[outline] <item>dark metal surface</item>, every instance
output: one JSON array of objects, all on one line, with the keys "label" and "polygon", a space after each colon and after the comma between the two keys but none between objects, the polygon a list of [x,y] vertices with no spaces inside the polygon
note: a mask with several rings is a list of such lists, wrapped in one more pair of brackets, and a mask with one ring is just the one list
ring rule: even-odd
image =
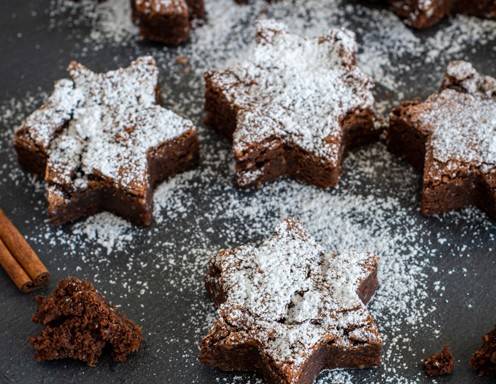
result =
[{"label": "dark metal surface", "polygon": [[[203,308],[210,305],[199,284],[182,285],[189,277],[187,263],[194,263],[188,244],[198,226],[212,227],[208,242],[211,249],[223,247],[230,241],[218,229],[229,225],[242,228],[242,223],[216,219],[208,216],[209,208],[219,197],[219,189],[212,189],[202,180],[192,180],[191,187],[183,191],[196,201],[195,210],[176,219],[163,222],[150,231],[139,229],[128,249],[119,250],[104,259],[112,263],[101,267],[98,287],[107,293],[115,304],[121,305],[130,318],[137,320],[145,329],[145,342],[141,351],[124,364],[113,364],[106,358],[94,370],[76,362],[35,363],[32,358],[32,350],[25,340],[40,329],[29,321],[35,307],[32,295],[23,295],[18,292],[4,273],[0,271],[0,384],[23,383],[203,383],[234,382],[233,375],[220,373],[202,366],[195,359],[197,342],[203,331],[192,333],[190,323],[203,327],[207,325]],[[442,338],[434,340],[429,330],[419,332],[416,339],[411,340],[412,358],[407,363],[404,382],[430,382],[419,373],[419,357],[434,351],[447,341],[457,356],[457,374],[445,381],[452,383],[488,383],[493,381],[476,377],[466,363],[480,341],[480,337],[496,323],[496,260],[494,253],[496,230],[469,218],[463,218],[452,225],[434,220],[420,218],[416,212],[417,199],[402,202],[412,207],[412,216],[426,228],[422,241],[435,240],[439,232],[448,239],[445,245],[432,241],[432,246],[440,248],[431,263],[446,271],[455,270],[453,274],[437,275],[431,279],[441,279],[446,289],[441,300],[435,292],[437,309],[428,320],[437,323],[442,331]],[[62,28],[48,29],[47,5],[42,1],[1,0],[0,8],[0,103],[7,103],[13,98],[50,91],[54,80],[64,77],[66,64],[80,53],[82,37],[89,31],[84,25],[77,31]],[[43,191],[35,191],[28,176],[18,176],[13,183],[5,171],[0,180],[0,205],[25,234],[39,240],[49,227],[45,222],[45,207]],[[82,263],[80,257],[91,253],[95,245],[89,241],[78,243],[77,250],[56,242],[37,240],[33,243],[52,273],[51,290],[57,279],[73,274],[93,279],[95,270]],[[154,264],[153,244],[162,244],[165,240],[176,245],[172,248],[178,253],[167,256],[178,260],[177,267],[155,274],[152,267],[135,267],[131,279],[148,281],[155,295],[125,294],[125,290],[110,280],[130,279],[127,265],[130,259],[137,265],[136,258]],[[133,53],[130,48],[114,45],[102,50],[86,53],[85,63],[96,70],[103,70],[126,64]],[[369,182],[384,195],[401,188],[401,183],[379,164],[375,170],[377,178]],[[13,127],[4,125],[1,129],[0,168],[17,168],[13,150],[7,143],[5,131],[11,131]],[[477,55],[479,68],[495,76],[494,55],[481,52]],[[357,383],[383,381],[387,374],[377,375],[372,371],[355,372]],[[474,245],[470,232],[459,228],[465,224],[481,235],[486,247]],[[202,143],[206,146],[217,146],[224,151],[227,145],[208,133]],[[433,89],[433,85],[413,82],[407,91],[413,94],[420,89],[423,94]],[[451,252],[465,244],[471,257],[461,258]],[[255,376],[245,375],[237,379],[238,383],[254,382]],[[225,181],[231,171],[227,163],[219,171]],[[190,117],[200,122],[199,101]],[[156,46],[142,46],[143,50],[153,54]],[[168,73],[161,73],[161,81],[167,82]],[[240,194],[239,199],[250,199],[250,194]],[[176,92],[189,92],[178,84]],[[406,322],[401,334],[409,335]],[[345,187],[349,181],[345,173],[343,181]],[[406,165],[402,172],[413,172]],[[469,297],[472,310],[466,308]],[[231,196],[239,193],[230,189]],[[192,97],[202,97],[194,92]]]}]

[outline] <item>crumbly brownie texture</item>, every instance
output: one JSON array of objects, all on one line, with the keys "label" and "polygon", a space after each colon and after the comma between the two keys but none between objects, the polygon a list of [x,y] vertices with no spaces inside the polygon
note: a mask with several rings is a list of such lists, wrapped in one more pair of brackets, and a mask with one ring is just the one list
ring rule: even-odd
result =
[{"label": "crumbly brownie texture", "polygon": [[159,182],[194,165],[198,157],[198,142],[196,129],[191,122],[158,105],[158,70],[152,57],[142,57],[133,62],[128,68],[97,74],[73,61],[69,67],[70,80],[66,79],[57,82],[53,93],[40,108],[27,118],[16,131],[14,140],[20,164],[29,171],[44,176],[46,183],[49,216],[52,222],[59,224],[75,220],[102,210],[108,210],[141,225],[149,225],[152,221],[152,189]]},{"label": "crumbly brownie texture", "polygon": [[372,82],[356,65],[356,42],[352,33],[345,30],[332,30],[328,35],[313,39],[304,38],[288,33],[285,25],[269,20],[260,21],[257,28],[257,44],[248,61],[224,70],[209,71],[205,74],[206,86],[206,123],[233,140],[233,151],[236,164],[236,184],[242,187],[256,186],[283,175],[289,175],[297,179],[322,187],[336,186],[340,175],[343,156],[348,147],[372,141],[378,136],[373,108]]},{"label": "crumbly brownie texture", "polygon": [[311,384],[322,369],[331,368],[361,368],[379,366],[381,359],[382,341],[376,324],[365,305],[372,297],[378,285],[377,276],[378,257],[352,252],[344,254],[330,254],[325,252],[305,231],[298,222],[288,218],[279,225],[274,236],[257,247],[248,245],[236,249],[222,250],[211,260],[206,279],[206,287],[218,310],[218,316],[208,334],[201,343],[200,359],[203,363],[228,371],[257,370],[271,383],[286,384]]},{"label": "crumbly brownie texture", "polygon": [[479,375],[496,377],[496,328],[490,332],[482,338],[483,344],[479,350],[477,350],[471,359],[470,363],[472,367],[476,370]]},{"label": "crumbly brownie texture", "polygon": [[423,102],[405,103],[392,112],[388,134],[388,146],[391,151],[404,157],[417,168],[423,171],[422,212],[427,215],[440,213],[473,205],[487,212],[492,218],[496,218],[495,192],[496,186],[496,80],[490,77],[480,75],[469,62],[457,61],[449,64],[441,89]]},{"label": "crumbly brownie texture", "polygon": [[204,0],[131,0],[132,18],[135,24],[139,26],[141,36],[146,39],[172,46],[178,45],[188,40],[190,33],[193,19],[200,19],[205,17]]},{"label": "crumbly brownie texture", "polygon": [[423,362],[423,368],[427,376],[432,377],[436,377],[453,374],[454,366],[454,358],[452,354],[446,345],[441,351],[427,358]]},{"label": "crumbly brownie texture", "polygon": [[437,23],[450,14],[460,13],[487,18],[496,18],[496,0],[402,0],[388,0],[394,12],[400,17],[405,20],[405,23],[415,28],[421,29],[429,27]]},{"label": "crumbly brownie texture", "polygon": [[36,352],[35,359],[39,361],[53,360],[69,358],[82,361],[91,366],[95,366],[105,347],[110,351],[115,362],[125,362],[129,354],[138,350],[142,341],[141,328],[128,319],[107,303],[105,299],[95,290],[91,283],[71,277],[59,282],[54,292],[47,297],[36,297],[38,308],[32,319],[35,323],[43,324],[44,328],[39,336],[32,336],[29,340]]}]

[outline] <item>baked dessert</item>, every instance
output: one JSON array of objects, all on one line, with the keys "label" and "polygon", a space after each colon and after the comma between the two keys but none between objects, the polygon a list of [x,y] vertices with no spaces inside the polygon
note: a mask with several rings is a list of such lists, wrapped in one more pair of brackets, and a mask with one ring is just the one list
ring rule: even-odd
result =
[{"label": "baked dessert", "polygon": [[456,61],[449,64],[440,91],[433,94],[424,102],[407,102],[395,109],[390,117],[390,127],[387,134],[388,147],[392,152],[404,157],[416,168],[423,171],[423,182],[421,210],[424,215],[437,214],[470,206],[475,206],[486,212],[492,218],[496,217],[495,197],[496,187],[496,103],[496,79],[480,75],[469,62]]},{"label": "baked dessert", "polygon": [[206,280],[206,287],[217,308],[217,318],[200,347],[200,360],[207,365],[229,371],[242,371],[255,370],[262,374],[269,383],[288,384],[311,384],[322,369],[374,367],[380,365],[382,341],[376,324],[366,307],[378,285],[377,273],[378,257],[351,251],[343,254],[326,253],[296,220],[287,219],[278,226],[274,236],[258,246],[250,245],[220,251],[210,262]]},{"label": "baked dessert", "polygon": [[29,341],[36,351],[35,359],[39,361],[62,359],[75,359],[86,363],[90,366],[95,366],[104,349],[110,351],[114,361],[119,362],[125,362],[129,354],[138,350],[142,341],[141,328],[121,314],[104,299],[95,289],[91,283],[70,277],[59,282],[53,293],[46,297],[36,297],[38,308],[33,317],[33,322],[41,324],[45,327],[38,336],[29,337]]},{"label": "baked dessert", "polygon": [[139,28],[141,36],[146,39],[172,46],[178,45],[188,40],[192,25],[193,19],[201,19],[205,17],[205,13],[204,0],[131,0],[132,16],[133,21]]},{"label": "baked dessert", "polygon": [[404,0],[388,0],[392,10],[410,26],[420,29],[430,27],[437,23],[450,14],[461,13],[486,18],[496,18],[496,0]]},{"label": "baked dessert", "polygon": [[344,155],[349,148],[372,141],[379,136],[373,105],[372,82],[356,65],[356,43],[353,33],[346,30],[332,30],[328,35],[312,39],[303,38],[288,32],[285,25],[271,20],[265,20],[258,23],[255,49],[247,61],[223,70],[212,70],[205,73],[206,89],[206,123],[233,141],[233,152],[236,165],[235,183],[241,187],[257,186],[283,175],[288,175],[302,181],[322,187],[331,187],[337,185],[341,172],[341,165]]},{"label": "baked dessert", "polygon": [[483,376],[487,376],[496,377],[496,328],[487,334],[482,338],[483,344],[480,349],[476,351],[471,359],[470,364],[476,371],[479,375]]},{"label": "baked dessert", "polygon": [[46,184],[49,217],[52,222],[58,224],[69,222],[102,210],[108,210],[140,225],[149,225],[152,221],[152,189],[156,184],[177,173],[192,167],[198,160],[198,141],[196,129],[192,123],[159,105],[158,72],[154,59],[150,57],[140,57],[127,68],[98,74],[73,61],[69,67],[70,78],[58,81],[52,94],[39,109],[27,118],[15,132],[14,142],[20,164],[27,170],[44,177]]},{"label": "baked dessert", "polygon": [[423,369],[427,376],[432,377],[436,377],[448,375],[452,374],[454,367],[454,358],[448,347],[444,346],[440,352],[434,354],[423,361]]},{"label": "baked dessert", "polygon": [[[496,0],[365,0],[370,3],[380,3],[388,4],[395,13],[408,25],[414,28],[419,29],[429,28],[438,23],[446,17],[455,14],[463,14],[485,18],[496,18]],[[247,4],[250,0],[235,0],[236,3],[243,4]],[[275,2],[278,0],[266,0],[269,2]]]}]

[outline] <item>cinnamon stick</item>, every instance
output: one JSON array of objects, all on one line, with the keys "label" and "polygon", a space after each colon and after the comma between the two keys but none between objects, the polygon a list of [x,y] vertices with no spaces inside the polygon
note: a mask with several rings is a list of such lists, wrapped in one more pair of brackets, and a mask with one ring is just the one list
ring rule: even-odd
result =
[{"label": "cinnamon stick", "polygon": [[33,282],[7,248],[1,239],[0,242],[0,264],[20,291],[24,293],[28,293],[34,290],[34,286]]},{"label": "cinnamon stick", "polygon": [[0,238],[10,253],[30,278],[35,286],[40,286],[48,282],[49,276],[49,272],[24,237],[14,225],[6,216],[0,208]]}]

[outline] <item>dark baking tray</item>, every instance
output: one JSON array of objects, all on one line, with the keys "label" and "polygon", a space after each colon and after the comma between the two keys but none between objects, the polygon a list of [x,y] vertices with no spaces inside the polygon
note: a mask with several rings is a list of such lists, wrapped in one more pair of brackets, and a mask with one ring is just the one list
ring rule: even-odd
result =
[{"label": "dark baking tray", "polygon": [[[40,328],[29,321],[35,307],[32,295],[21,295],[0,270],[0,383],[184,383],[253,383],[258,379],[253,375],[226,374],[204,367],[196,361],[197,343],[211,319],[210,303],[201,286],[201,271],[205,268],[206,252],[196,258],[195,248],[202,245],[198,232],[204,231],[206,249],[213,250],[266,236],[276,221],[277,212],[267,212],[267,224],[262,228],[254,228],[240,217],[212,217],[212,205],[225,198],[248,201],[257,197],[251,192],[239,192],[231,187],[229,157],[209,180],[192,178],[180,192],[196,202],[179,215],[165,211],[162,221],[149,230],[133,229],[133,240],[109,255],[97,244],[80,236],[73,247],[68,241],[57,242],[57,238],[68,239],[72,228],[64,227],[56,234],[45,221],[45,204],[42,190],[34,187],[31,178],[18,170],[9,138],[14,124],[22,116],[4,117],[0,132],[0,205],[30,239],[52,272],[51,290],[59,278],[74,275],[97,280],[97,285],[112,301],[143,326],[145,333],[144,347],[126,364],[113,364],[107,357],[94,369],[75,362],[35,363],[32,358],[32,351],[26,340]],[[428,244],[432,249],[429,262],[422,278],[427,285],[425,303],[432,303],[437,308],[425,317],[425,330],[420,325],[412,335],[406,322],[394,331],[387,330],[386,346],[394,335],[411,336],[403,367],[389,364],[388,370],[400,369],[403,380],[380,369],[349,372],[355,383],[387,382],[402,383],[429,382],[419,371],[419,358],[439,349],[445,343],[449,343],[457,358],[456,375],[440,382],[463,383],[488,383],[493,381],[476,377],[466,362],[480,342],[480,337],[496,323],[496,259],[494,255],[496,229],[491,223],[470,212],[441,219],[421,217],[417,212],[418,194],[413,192],[410,199],[403,199],[401,203],[411,214],[411,223],[422,227],[419,238],[407,241]],[[65,76],[65,68],[70,59],[77,57],[96,70],[104,70],[127,64],[136,53],[133,45],[139,45],[141,52],[157,53],[162,47],[135,42],[128,44],[109,44],[103,49],[83,51],[85,37],[91,28],[87,25],[73,26],[66,25],[61,14],[55,28],[49,28],[48,1],[2,0],[0,4],[0,104],[7,109],[12,100],[21,100],[27,95],[37,96],[50,91],[54,80]],[[381,159],[373,168],[372,175],[363,173],[366,182],[356,190],[355,174],[346,169],[342,182],[343,187],[367,194],[370,188],[381,195],[394,194],[405,186],[402,175],[414,171],[398,160],[394,172],[388,170]],[[201,93],[190,89],[191,82],[199,82],[193,75],[185,75],[181,82],[162,69],[160,81],[168,87],[168,103],[201,125]],[[405,79],[404,94],[425,96],[435,88],[440,76],[427,67],[413,78]],[[482,71],[496,76],[494,43],[474,47],[466,54]],[[202,142],[210,154],[217,152],[223,157],[227,152],[228,143],[202,129]],[[376,153],[384,153],[380,145],[367,155],[367,149],[354,155],[345,168],[353,167],[357,159],[370,157],[372,164]],[[139,295],[139,281],[146,281],[145,294]],[[211,170],[210,159],[203,159],[201,168]],[[192,104],[178,104],[189,92]],[[133,286],[130,292],[119,284],[120,279]],[[436,280],[446,289],[442,294],[435,290]],[[281,181],[280,191],[293,182]],[[393,97],[386,91],[378,91],[384,97]],[[337,383],[342,381],[322,379],[324,383]],[[156,252],[163,252],[160,261],[156,261]],[[440,233],[447,241],[435,241]],[[130,262],[134,266],[130,272],[127,267]],[[436,338],[433,329],[441,332]],[[163,244],[175,244],[169,249]],[[458,253],[466,245],[463,255]],[[162,269],[155,271],[155,263]],[[430,31],[418,36],[429,36]],[[211,187],[220,182],[221,187]]]}]

